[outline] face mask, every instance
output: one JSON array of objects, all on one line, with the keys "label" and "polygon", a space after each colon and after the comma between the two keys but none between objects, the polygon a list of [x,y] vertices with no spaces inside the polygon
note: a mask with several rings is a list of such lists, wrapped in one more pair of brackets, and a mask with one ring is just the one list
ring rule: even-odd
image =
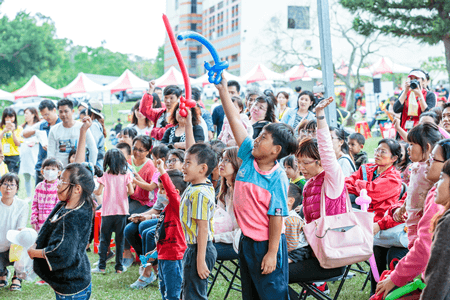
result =
[{"label": "face mask", "polygon": [[164,204],[165,205],[167,205],[169,201],[168,200],[166,195],[164,194],[159,194],[158,192],[157,196],[157,200]]},{"label": "face mask", "polygon": [[52,181],[57,179],[58,175],[58,171],[56,170],[44,170],[44,178],[48,181]]}]

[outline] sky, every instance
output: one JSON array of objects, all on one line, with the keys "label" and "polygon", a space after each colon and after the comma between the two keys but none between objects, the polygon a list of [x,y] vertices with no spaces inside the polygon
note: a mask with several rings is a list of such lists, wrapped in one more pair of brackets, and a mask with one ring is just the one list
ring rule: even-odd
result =
[{"label": "sky", "polygon": [[67,38],[73,41],[75,45],[95,47],[101,46],[102,40],[106,41],[104,47],[114,52],[118,52],[137,55],[147,58],[156,58],[158,46],[163,45],[166,31],[162,20],[162,15],[165,11],[165,0],[81,0],[72,1],[50,0],[5,0],[0,6],[0,17],[5,15],[12,20],[18,12],[23,11],[33,14],[40,13],[50,18],[55,22],[57,38]]}]

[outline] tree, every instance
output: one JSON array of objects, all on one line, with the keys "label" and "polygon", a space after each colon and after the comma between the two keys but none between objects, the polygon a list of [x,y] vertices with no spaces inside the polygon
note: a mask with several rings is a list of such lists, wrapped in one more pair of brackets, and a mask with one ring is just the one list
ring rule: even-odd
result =
[{"label": "tree", "polygon": [[[364,35],[368,35],[376,32],[397,37],[410,37],[431,45],[433,45],[443,42],[445,50],[446,64],[446,68],[450,78],[450,5],[450,1],[446,0],[400,0],[396,1],[374,0],[339,0],[342,5],[358,15],[353,19],[353,28],[358,32]],[[368,17],[374,17],[370,21]]]},{"label": "tree", "polygon": [[163,45],[158,48],[158,53],[154,63],[153,72],[153,73],[156,77],[157,78],[163,75],[164,73],[164,45]]},{"label": "tree", "polygon": [[0,19],[0,83],[7,84],[22,77],[29,77],[46,69],[53,68],[57,66],[61,61],[61,45],[55,38],[55,34],[56,30],[53,22],[48,18],[40,14],[33,16],[24,12],[19,12],[14,19],[10,21],[6,16]]}]

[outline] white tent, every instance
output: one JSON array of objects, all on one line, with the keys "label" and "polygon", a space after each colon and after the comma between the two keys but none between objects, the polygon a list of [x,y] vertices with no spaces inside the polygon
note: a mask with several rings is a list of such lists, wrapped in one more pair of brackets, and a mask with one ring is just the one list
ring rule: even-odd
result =
[{"label": "white tent", "polygon": [[412,68],[400,65],[395,63],[390,59],[386,57],[381,57],[379,60],[367,68],[373,76],[380,74],[389,73],[409,73],[412,69]]},{"label": "white tent", "polygon": [[[171,66],[168,71],[159,78],[155,80],[156,82],[156,86],[161,87],[165,87],[169,85],[184,85],[184,82],[183,77],[181,72],[177,70],[174,66]],[[189,80],[190,84],[195,80],[191,77]]]},{"label": "white tent", "polygon": [[143,88],[143,89],[148,88],[149,84],[147,81],[141,79],[134,74],[129,70],[128,69],[124,71],[124,72],[120,77],[111,83],[105,86],[104,87],[105,90],[111,90],[111,93],[117,93],[115,92],[126,90],[126,89]]},{"label": "white tent", "polygon": [[300,64],[300,65],[292,67],[291,69],[287,70],[284,74],[285,79],[291,81],[299,80],[308,81],[313,79],[317,79],[322,78],[322,71],[310,67],[306,68],[303,64]]},{"label": "white tent", "polygon": [[[205,74],[195,79],[193,79],[191,80],[191,84],[195,84],[202,85],[203,88],[205,86],[211,83],[209,82],[208,77],[208,73]],[[243,78],[233,75],[225,70],[222,73],[228,81],[233,80],[240,82],[244,80],[241,79]]]},{"label": "white tent", "polygon": [[0,91],[0,100],[7,100],[14,101],[15,99],[14,95],[8,92],[1,90]]},{"label": "white tent", "polygon": [[51,97],[58,97],[62,98],[63,94],[62,92],[49,86],[43,82],[34,74],[29,81],[21,88],[17,90],[12,93],[14,95],[15,99],[27,97],[35,97],[39,96],[42,97],[46,96]]},{"label": "white tent", "polygon": [[72,82],[65,87],[60,89],[60,91],[64,93],[64,97],[65,97],[74,93],[90,93],[101,92],[105,90],[105,87],[94,82],[90,79],[83,73],[82,72],[78,74],[78,75]]},{"label": "white tent", "polygon": [[248,84],[254,82],[269,80],[285,80],[285,78],[284,74],[277,73],[271,70],[262,64],[258,64],[253,68],[252,68],[248,73],[243,76],[241,76],[242,80],[246,82]]}]

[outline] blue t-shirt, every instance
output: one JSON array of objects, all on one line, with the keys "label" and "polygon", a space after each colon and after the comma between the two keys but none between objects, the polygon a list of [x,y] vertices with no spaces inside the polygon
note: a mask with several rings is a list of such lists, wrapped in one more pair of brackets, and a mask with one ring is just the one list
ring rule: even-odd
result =
[{"label": "blue t-shirt", "polygon": [[[36,171],[40,171],[43,162],[47,157],[47,151],[43,149],[43,148],[40,143],[39,145],[39,149],[38,156],[37,164],[36,162],[35,169]],[[50,129],[51,128],[48,122],[46,121],[40,124],[39,130],[44,131],[46,132],[47,136],[48,137]],[[55,124],[55,125],[61,122],[62,121],[58,118]]]},{"label": "blue t-shirt", "polygon": [[235,185],[234,202],[234,211],[239,225],[244,235],[256,241],[265,241],[269,239],[269,216],[280,216],[285,217],[289,215],[287,203],[289,182],[286,174],[277,161],[274,167],[268,171],[264,171],[260,170],[252,154],[253,146],[253,142],[248,136],[239,148],[238,157],[242,159],[242,164],[237,174]]}]

